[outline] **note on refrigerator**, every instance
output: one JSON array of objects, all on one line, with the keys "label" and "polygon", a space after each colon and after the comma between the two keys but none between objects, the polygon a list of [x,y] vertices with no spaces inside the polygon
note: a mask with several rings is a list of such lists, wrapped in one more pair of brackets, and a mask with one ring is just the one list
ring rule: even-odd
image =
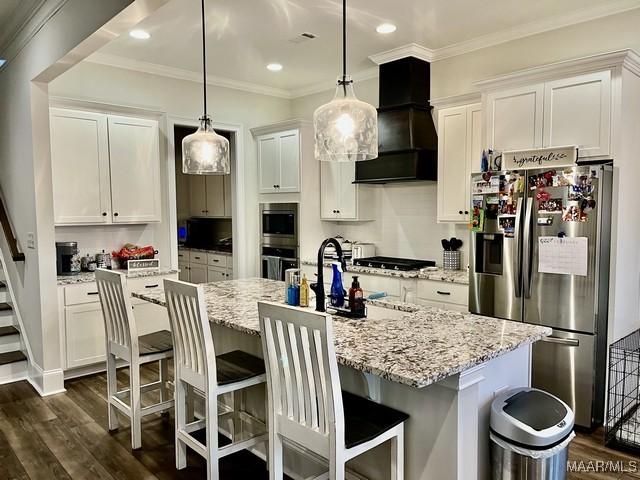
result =
[{"label": "note on refrigerator", "polygon": [[538,246],[538,271],[541,273],[547,273],[586,276],[588,272],[588,237],[559,237],[545,236],[539,237]]}]

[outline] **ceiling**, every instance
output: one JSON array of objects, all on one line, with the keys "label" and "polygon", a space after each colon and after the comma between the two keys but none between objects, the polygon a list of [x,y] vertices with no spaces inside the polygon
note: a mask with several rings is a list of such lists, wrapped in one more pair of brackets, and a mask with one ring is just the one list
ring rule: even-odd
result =
[{"label": "ceiling", "polygon": [[[437,57],[458,53],[618,12],[640,7],[640,0],[491,0],[348,0],[348,69],[350,73],[365,72],[375,66],[369,56],[412,43],[425,47]],[[245,84],[258,85],[294,95],[314,85],[333,81],[340,72],[341,4],[340,0],[207,0],[207,29],[208,73]],[[93,59],[107,63],[118,63],[119,59],[133,68],[138,63],[142,69],[159,65],[182,71],[197,72],[201,71],[200,9],[198,0],[173,0],[138,25],[152,35],[151,39],[142,41],[123,35],[101,49]],[[397,32],[386,35],[376,34],[375,27],[381,22],[391,22],[397,26]],[[282,71],[274,73],[264,67],[271,62],[281,63],[284,67]],[[315,39],[297,42],[304,31],[318,35]]]}]

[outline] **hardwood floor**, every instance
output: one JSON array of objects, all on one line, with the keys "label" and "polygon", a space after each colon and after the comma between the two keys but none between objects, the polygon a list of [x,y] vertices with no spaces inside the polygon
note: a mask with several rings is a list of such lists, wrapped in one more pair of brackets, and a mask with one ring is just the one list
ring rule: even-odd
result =
[{"label": "hardwood floor", "polygon": [[[173,417],[154,415],[143,419],[143,448],[133,453],[130,449],[130,430],[126,426],[112,433],[107,432],[106,374],[100,374],[66,382],[67,393],[41,398],[26,381],[0,386],[0,479],[92,479],[105,480],[128,479],[187,479],[206,478],[204,461],[190,451],[187,470],[177,471],[174,466],[174,441]],[[603,429],[589,435],[580,432],[571,445],[569,458],[583,471],[569,471],[569,480],[640,480],[640,457],[605,448],[602,444]],[[248,452],[239,452],[221,460],[221,479],[268,479],[264,461]],[[156,366],[145,366],[142,380],[146,382],[157,377]],[[619,470],[612,472],[603,472],[598,462],[607,462]],[[125,384],[128,380],[126,370],[119,370],[119,383]],[[619,471],[620,465],[631,471],[637,461],[637,472]],[[151,393],[144,403],[156,400]],[[123,417],[121,425],[129,425]]]}]

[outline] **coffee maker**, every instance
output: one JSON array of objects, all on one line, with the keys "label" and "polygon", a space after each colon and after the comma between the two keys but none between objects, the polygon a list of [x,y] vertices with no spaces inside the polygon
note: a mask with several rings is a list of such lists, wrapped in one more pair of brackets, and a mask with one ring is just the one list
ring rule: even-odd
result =
[{"label": "coffee maker", "polygon": [[81,269],[79,252],[77,242],[56,242],[56,259],[57,275],[67,276],[79,274]]}]

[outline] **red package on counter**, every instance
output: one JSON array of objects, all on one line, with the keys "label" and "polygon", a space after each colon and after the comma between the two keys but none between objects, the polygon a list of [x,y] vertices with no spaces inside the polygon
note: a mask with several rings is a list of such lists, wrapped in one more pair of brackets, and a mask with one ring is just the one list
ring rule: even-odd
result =
[{"label": "red package on counter", "polygon": [[112,256],[120,261],[125,262],[129,260],[148,259],[153,259],[157,252],[153,246],[140,247],[136,245],[132,244],[126,244],[118,251],[112,252]]}]

